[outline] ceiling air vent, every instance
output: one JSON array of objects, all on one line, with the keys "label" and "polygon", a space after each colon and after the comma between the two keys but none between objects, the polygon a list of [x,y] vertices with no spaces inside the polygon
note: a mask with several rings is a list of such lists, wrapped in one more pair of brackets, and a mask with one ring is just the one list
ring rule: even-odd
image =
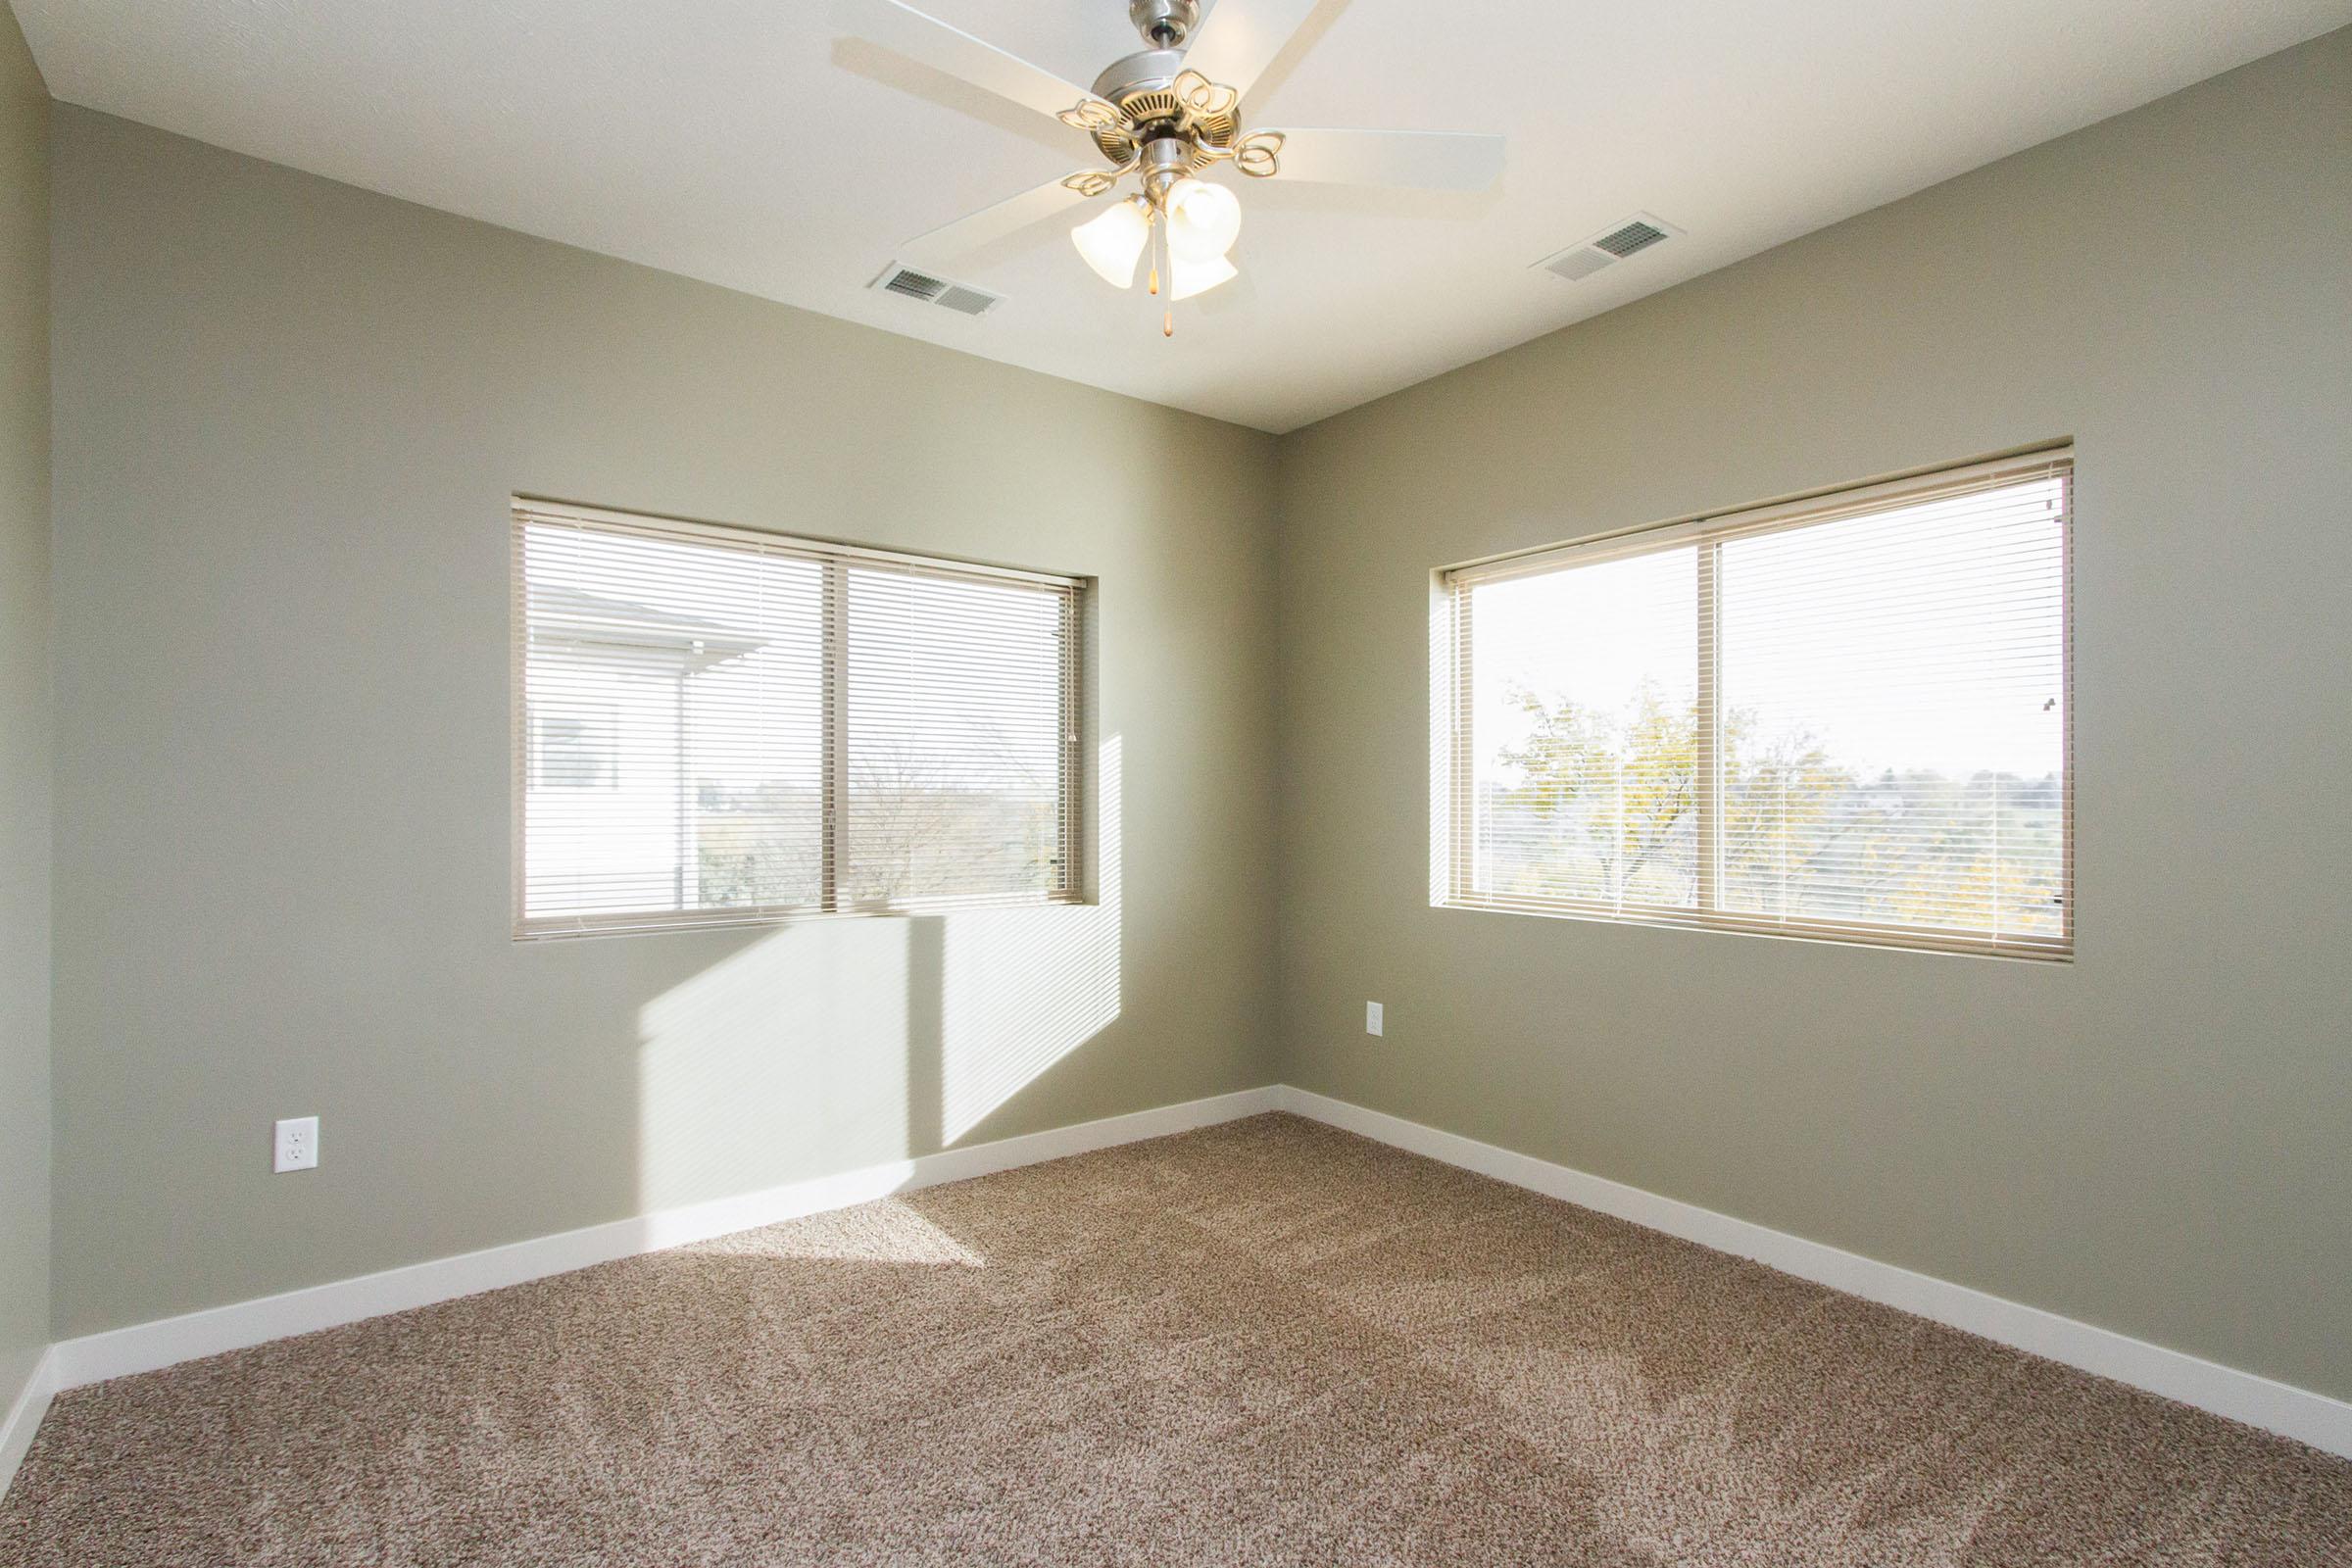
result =
[{"label": "ceiling air vent", "polygon": [[998,303],[998,297],[960,285],[950,285],[933,301],[944,308],[974,316],[982,315]]},{"label": "ceiling air vent", "polygon": [[1642,220],[1637,219],[1592,242],[1594,247],[1621,259],[1666,238],[1665,230]]},{"label": "ceiling air vent", "polygon": [[872,287],[973,317],[984,315],[1001,302],[1001,297],[907,268],[894,263],[875,278]]},{"label": "ceiling air vent", "polygon": [[1649,214],[1638,214],[1582,243],[1534,264],[1569,280],[1581,280],[1619,261],[1679,235],[1682,231]]}]

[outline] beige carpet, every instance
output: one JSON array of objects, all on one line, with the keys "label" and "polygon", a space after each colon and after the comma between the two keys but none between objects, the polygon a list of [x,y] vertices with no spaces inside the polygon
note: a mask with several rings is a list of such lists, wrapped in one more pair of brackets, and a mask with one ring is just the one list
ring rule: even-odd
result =
[{"label": "beige carpet", "polygon": [[2352,1564],[2352,1464],[1751,1265],[1289,1117],[1271,1116],[945,1188],[82,1390],[59,1398],[0,1513],[0,1564],[125,1568],[154,1564]]}]

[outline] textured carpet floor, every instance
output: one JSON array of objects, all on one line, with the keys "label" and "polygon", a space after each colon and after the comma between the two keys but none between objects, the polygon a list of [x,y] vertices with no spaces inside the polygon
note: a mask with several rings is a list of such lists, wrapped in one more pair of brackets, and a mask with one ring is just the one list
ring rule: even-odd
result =
[{"label": "textured carpet floor", "polygon": [[938,1189],[62,1395],[0,1511],[0,1565],[138,1568],[153,1564],[2352,1564],[2352,1464],[1743,1262],[1285,1116],[1270,1116]]}]

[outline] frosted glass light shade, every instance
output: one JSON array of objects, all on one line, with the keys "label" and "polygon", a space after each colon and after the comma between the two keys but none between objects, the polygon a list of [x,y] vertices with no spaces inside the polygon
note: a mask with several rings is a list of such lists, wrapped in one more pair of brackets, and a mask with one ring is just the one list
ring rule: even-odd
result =
[{"label": "frosted glass light shade", "polygon": [[1201,261],[1191,261],[1177,255],[1171,259],[1171,301],[1181,301],[1220,285],[1238,276],[1238,270],[1232,263],[1220,254]]},{"label": "frosted glass light shade", "polygon": [[1176,182],[1169,191],[1164,204],[1168,221],[1168,246],[1174,258],[1201,263],[1226,254],[1237,240],[1242,219],[1241,205],[1232,191],[1226,187],[1187,177]]},{"label": "frosted glass light shade", "polygon": [[1124,290],[1132,286],[1136,267],[1148,240],[1152,223],[1141,206],[1133,200],[1125,200],[1072,230],[1071,237],[1080,255],[1096,272],[1114,287]]}]

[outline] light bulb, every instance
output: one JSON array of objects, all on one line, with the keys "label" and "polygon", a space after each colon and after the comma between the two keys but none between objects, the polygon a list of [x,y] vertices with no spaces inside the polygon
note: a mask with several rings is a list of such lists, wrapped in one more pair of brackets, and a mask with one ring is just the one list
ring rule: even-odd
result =
[{"label": "light bulb", "polygon": [[1238,270],[1230,261],[1219,254],[1204,261],[1190,261],[1180,256],[1173,259],[1171,301],[1182,301],[1227,282],[1238,275]]},{"label": "light bulb", "polygon": [[1167,217],[1169,248],[1179,259],[1203,263],[1228,252],[1237,240],[1242,218],[1241,205],[1232,191],[1223,186],[1186,177],[1173,183],[1163,203]]},{"label": "light bulb", "polygon": [[1132,285],[1135,270],[1151,232],[1151,221],[1140,203],[1129,198],[1073,229],[1070,235],[1079,254],[1096,272],[1113,286],[1124,290]]}]

